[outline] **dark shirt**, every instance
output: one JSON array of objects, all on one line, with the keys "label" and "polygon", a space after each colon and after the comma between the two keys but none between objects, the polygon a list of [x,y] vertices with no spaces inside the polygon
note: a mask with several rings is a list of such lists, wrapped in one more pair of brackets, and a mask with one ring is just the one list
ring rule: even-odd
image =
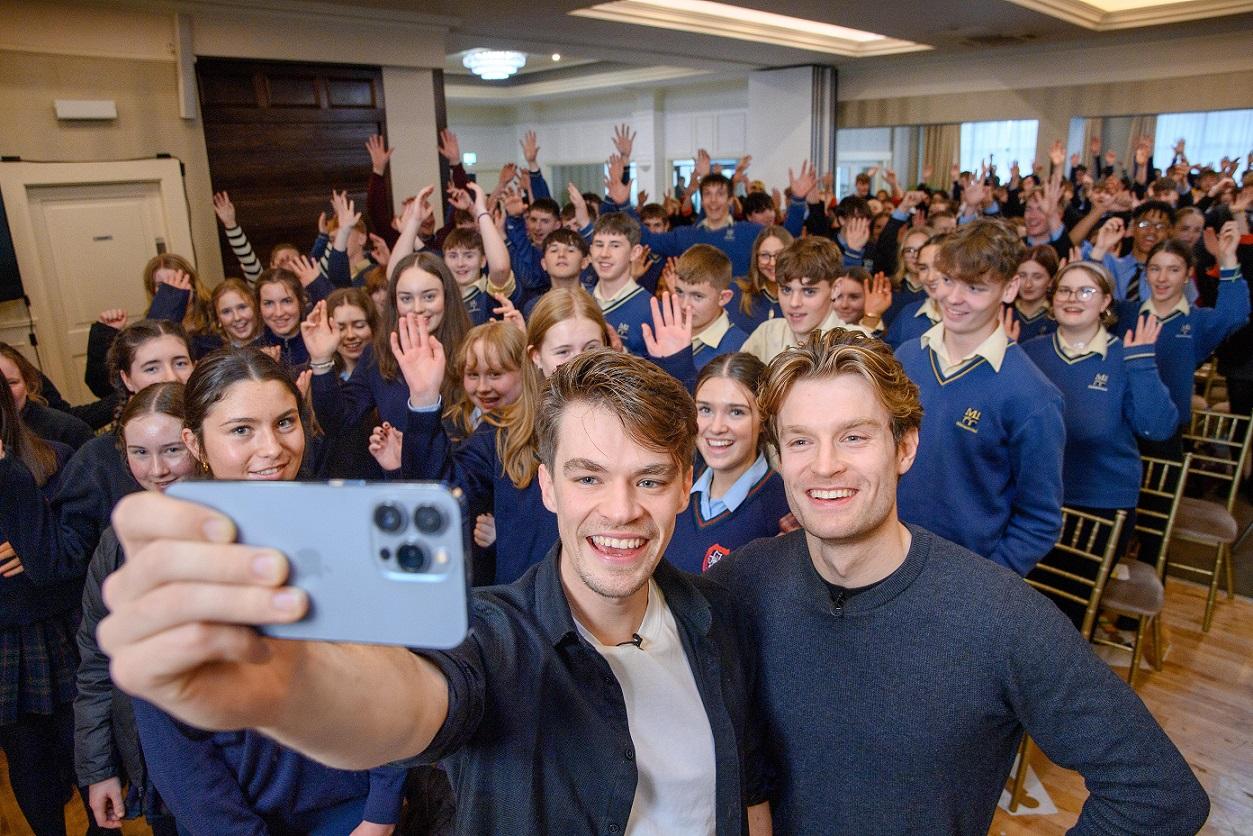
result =
[{"label": "dark shirt", "polygon": [[1095,654],[1058,608],[1011,572],[921,528],[910,526],[912,543],[903,564],[885,580],[836,606],[810,557],[803,530],[749,544],[713,566],[707,575],[729,588],[739,606],[758,665],[755,707],[761,713],[775,779],[771,800],[776,834],[824,834],[839,830],[878,834],[917,833],[986,834],[1024,729],[1054,763],[1082,773],[1089,793],[1072,833],[1195,833],[1207,819],[1208,799],[1189,766],[1136,695]]},{"label": "dark shirt", "polygon": [[36,435],[47,441],[57,441],[76,450],[93,438],[95,434],[85,422],[68,413],[28,400],[21,413],[21,419]]},{"label": "dark shirt", "polygon": [[[618,834],[625,831],[638,779],[623,693],[607,661],[579,634],[561,583],[559,545],[513,584],[475,592],[470,637],[454,651],[423,654],[441,669],[449,684],[449,717],[426,751],[412,761],[418,763],[444,762],[459,801],[455,829],[458,833],[555,833]],[[733,617],[736,609],[726,590],[702,578],[685,575],[662,560],[653,575],[670,608],[710,724],[715,748],[717,834],[747,833],[746,808],[765,799],[757,764],[759,745],[748,715],[751,668]]]}]

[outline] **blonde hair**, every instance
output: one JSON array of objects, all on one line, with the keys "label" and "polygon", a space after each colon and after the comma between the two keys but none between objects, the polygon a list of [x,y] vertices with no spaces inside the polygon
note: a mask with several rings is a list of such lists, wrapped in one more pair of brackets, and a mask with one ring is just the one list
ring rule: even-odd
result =
[{"label": "blonde hair", "polygon": [[[523,332],[511,323],[499,321],[489,321],[473,328],[466,334],[457,353],[454,364],[456,378],[460,381],[468,371],[477,369],[478,359],[474,349],[476,345],[482,344],[489,365],[511,371],[523,371],[527,364],[525,355],[526,341]],[[444,417],[452,422],[467,434],[474,431],[472,417],[475,407],[464,386],[459,386],[456,398],[449,402],[444,411]]]},{"label": "blonde hair", "polygon": [[906,269],[904,251],[906,244],[911,235],[922,234],[924,243],[919,247],[919,252],[926,245],[926,241],[935,234],[932,228],[926,225],[917,227],[907,228],[905,232],[901,237],[898,244],[896,269],[893,276],[894,288],[898,288],[906,275]]},{"label": "blonde hair", "polygon": [[918,430],[923,414],[918,387],[911,381],[887,344],[862,333],[841,328],[812,333],[802,344],[785,350],[774,358],[769,365],[758,399],[758,406],[765,420],[765,429],[772,443],[778,447],[777,418],[784,401],[795,384],[803,380],[834,378],[843,374],[856,374],[868,382],[891,417],[891,431],[898,444],[909,430]]},{"label": "blonde hair", "polygon": [[227,343],[231,343],[231,339],[227,334],[222,326],[218,316],[218,305],[221,298],[226,292],[234,292],[241,296],[251,307],[253,315],[253,326],[248,341],[255,339],[259,334],[263,325],[260,315],[259,306],[252,289],[243,280],[236,278],[228,278],[214,288],[210,298],[213,328]]},{"label": "blonde hair", "polygon": [[187,259],[177,254],[165,253],[153,257],[146,265],[142,276],[145,290],[150,301],[156,294],[156,285],[155,274],[160,269],[180,270],[186,273],[190,279],[192,287],[190,299],[181,324],[188,334],[206,334],[212,332],[215,319],[211,294],[201,281],[195,268]]}]

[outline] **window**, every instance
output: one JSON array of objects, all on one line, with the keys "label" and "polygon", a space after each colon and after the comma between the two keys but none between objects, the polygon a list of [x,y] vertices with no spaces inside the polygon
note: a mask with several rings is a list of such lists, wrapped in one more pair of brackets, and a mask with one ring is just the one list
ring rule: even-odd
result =
[{"label": "window", "polygon": [[[608,174],[608,165],[604,163],[557,165],[552,166],[552,177],[549,186],[555,200],[561,205],[569,202],[566,187],[568,183],[574,183],[581,193],[605,194],[604,181]],[[632,180],[636,181],[636,167],[633,161],[629,167],[629,175]],[[634,191],[631,198],[632,205],[636,202]]]},{"label": "window", "polygon": [[1165,169],[1173,158],[1173,148],[1179,137],[1186,140],[1185,155],[1193,165],[1219,165],[1223,157],[1234,157],[1242,160],[1253,145],[1253,109],[1161,114],[1157,117],[1154,153],[1154,166]]},{"label": "window", "polygon": [[960,141],[960,165],[962,170],[977,172],[983,163],[995,164],[1003,179],[1007,177],[1011,163],[1017,160],[1024,171],[1030,171],[1030,164],[1036,157],[1038,120],[1006,120],[999,121],[962,123]]}]

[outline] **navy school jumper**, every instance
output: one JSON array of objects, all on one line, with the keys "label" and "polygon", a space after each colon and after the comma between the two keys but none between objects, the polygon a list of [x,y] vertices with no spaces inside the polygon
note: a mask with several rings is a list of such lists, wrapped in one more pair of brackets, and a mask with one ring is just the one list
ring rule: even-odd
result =
[{"label": "navy school jumper", "polygon": [[724,308],[732,323],[748,335],[760,325],[768,319],[782,317],[782,310],[777,299],[771,299],[763,292],[752,296],[747,314],[741,307],[744,292],[737,281],[731,281],[732,298]]},{"label": "navy school jumper", "polygon": [[1063,394],[1066,441],[1063,468],[1064,500],[1066,505],[1114,509],[1136,507],[1142,468],[1136,437],[1152,440],[1170,439],[1178,425],[1178,412],[1158,374],[1152,345],[1126,348],[1121,338],[1110,336],[1105,357],[1094,351],[1071,358],[1064,355],[1057,333],[1025,342],[1023,350]]},{"label": "navy school jumper", "polygon": [[789,512],[782,479],[775,470],[767,470],[766,474],[752,487],[744,501],[733,511],[726,511],[709,519],[703,518],[699,493],[690,495],[689,507],[678,515],[672,538],[666,552],[666,559],[676,567],[688,572],[700,574],[736,549],[758,538],[776,536],[779,532],[779,520]]},{"label": "navy school jumper", "polygon": [[[1250,314],[1250,297],[1248,287],[1239,267],[1220,270],[1218,295],[1214,309],[1190,306],[1187,314],[1175,311],[1160,319],[1162,328],[1155,345],[1155,352],[1158,371],[1176,407],[1181,425],[1190,423],[1195,370],[1204,363],[1224,339],[1238,330],[1248,321]],[[1135,329],[1142,303],[1123,301],[1118,303],[1119,319],[1116,334]]]},{"label": "navy school jumper", "polygon": [[927,299],[924,291],[923,297],[903,307],[890,322],[883,340],[895,349],[908,341],[918,339],[936,323],[925,314],[918,313]]},{"label": "navy school jumper", "polygon": [[933,350],[917,339],[901,344],[896,353],[907,374],[919,388],[924,411],[916,460],[897,486],[900,515],[904,521],[924,527],[1025,576],[1053,546],[1061,529],[1062,473],[1065,436],[1062,395],[1015,343],[1009,343],[999,372],[982,356],[972,359],[946,377]]},{"label": "navy school jumper", "polygon": [[407,416],[404,426],[401,473],[404,479],[437,480],[462,489],[471,508],[491,500],[497,531],[495,584],[510,583],[522,576],[531,566],[539,563],[558,540],[556,516],[544,506],[537,476],[524,488],[518,489],[505,473],[497,449],[497,428],[486,420],[460,445],[454,448],[443,427],[440,410],[417,411],[406,408]]},{"label": "navy school jumper", "polygon": [[316,417],[328,435],[343,434],[359,424],[371,408],[377,407],[380,419],[398,428],[404,428],[408,420],[409,387],[400,372],[390,381],[384,378],[374,357],[374,345],[367,343],[352,373],[346,381],[333,372],[314,375],[312,379],[312,399]]},{"label": "navy school jumper", "polygon": [[1049,314],[1048,307],[1042,308],[1033,315],[1029,317],[1022,313],[1017,306],[1012,304],[1006,307],[1012,308],[1014,318],[1020,328],[1018,341],[1024,344],[1031,340],[1041,336],[1054,333],[1057,329],[1057,322]]}]

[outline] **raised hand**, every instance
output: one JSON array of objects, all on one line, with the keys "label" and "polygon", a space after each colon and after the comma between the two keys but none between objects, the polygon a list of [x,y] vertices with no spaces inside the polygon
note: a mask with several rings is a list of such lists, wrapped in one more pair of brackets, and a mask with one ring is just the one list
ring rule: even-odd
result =
[{"label": "raised hand", "polygon": [[1230,269],[1238,266],[1237,253],[1240,237],[1236,221],[1230,220],[1224,223],[1218,234],[1217,257],[1220,269]]},{"label": "raised hand", "polygon": [[802,162],[799,175],[793,173],[792,169],[788,168],[789,187],[793,196],[798,199],[805,198],[817,185],[816,168],[807,160]]},{"label": "raised hand", "polygon": [[961,174],[960,166],[955,162],[950,168],[950,181],[954,182],[958,180]]},{"label": "raised hand", "polygon": [[1065,148],[1061,140],[1057,139],[1052,144],[1050,148],[1049,155],[1050,161],[1055,169],[1060,169],[1065,161]]},{"label": "raised hand", "polygon": [[659,300],[654,296],[650,300],[653,325],[642,323],[641,328],[647,352],[651,357],[658,358],[668,357],[691,347],[692,333],[691,309],[680,302],[677,295],[665,291]]},{"label": "raised hand", "polygon": [[927,163],[923,165],[922,174],[923,183],[929,181],[934,172],[934,165]]},{"label": "raised hand", "polygon": [[896,172],[891,168],[889,167],[884,169],[884,180],[895,190],[898,186],[898,181]]},{"label": "raised hand", "polygon": [[329,226],[327,216],[325,211],[321,211],[319,215],[317,223],[318,233],[323,236],[327,235],[329,231]]},{"label": "raised hand", "polygon": [[1113,167],[1117,161],[1117,153],[1112,149],[1106,151],[1104,159],[1107,166]]},{"label": "raised hand", "polygon": [[455,133],[449,129],[445,129],[440,132],[438,150],[441,155],[445,158],[450,165],[456,165],[461,163],[461,153],[458,139]]},{"label": "raised hand", "polygon": [[307,368],[298,373],[295,384],[302,400],[307,400],[309,396],[313,370],[309,368]]},{"label": "raised hand", "polygon": [[575,220],[581,230],[591,222],[589,213],[585,199],[577,186],[572,182],[567,183],[567,195],[575,210]]},{"label": "raised hand", "polygon": [[531,175],[529,170],[524,168],[519,171],[518,180],[521,190],[525,193],[530,200],[534,200],[534,194]]},{"label": "raised hand", "polygon": [[469,211],[471,207],[471,200],[467,192],[450,183],[447,190],[448,202],[455,209],[459,209],[465,211]]},{"label": "raised hand", "polygon": [[433,185],[429,185],[420,190],[418,194],[412,202],[414,209],[413,219],[416,223],[416,228],[421,229],[433,214],[433,210],[430,204],[430,199],[434,193],[436,187]]},{"label": "raised hand", "polygon": [[733,182],[747,180],[747,171],[751,164],[752,159],[751,155],[746,155],[738,161],[732,178]]},{"label": "raised hand", "polygon": [[321,266],[306,255],[302,254],[297,256],[293,259],[291,268],[301,282],[302,287],[308,288],[322,273]]},{"label": "raised hand", "polygon": [[1136,167],[1142,167],[1146,165],[1151,151],[1151,145],[1146,138],[1141,138],[1137,143],[1134,153],[1134,159]]},{"label": "raised hand", "polygon": [[1070,156],[1070,162],[1071,168],[1078,166],[1081,162],[1081,156],[1077,153],[1075,153]]},{"label": "raised hand", "polygon": [[631,273],[632,279],[637,279],[647,273],[651,266],[650,255],[651,257],[651,248],[645,244],[640,249],[636,257],[631,260]]},{"label": "raised hand", "polygon": [[157,284],[165,284],[177,290],[188,292],[192,291],[192,282],[190,276],[184,271],[180,270],[176,270],[161,279],[161,270],[154,274],[154,282]]},{"label": "raised hand", "polygon": [[870,218],[854,216],[848,218],[841,227],[841,234],[849,249],[860,251],[864,249],[870,238]]},{"label": "raised hand", "polygon": [[325,300],[320,300],[301,323],[301,333],[312,364],[323,364],[332,361],[340,343],[341,333],[329,316]]},{"label": "raised hand", "polygon": [[658,280],[657,291],[660,294],[667,292],[672,292],[676,289],[677,273],[677,257],[671,257],[666,260]]},{"label": "raised hand", "polygon": [[905,192],[897,209],[907,213],[919,206],[926,199],[926,193],[921,191],[913,190]]},{"label": "raised hand", "polygon": [[381,177],[385,172],[391,156],[395,149],[386,149],[384,138],[380,135],[373,135],[367,139],[365,146],[369,154],[372,165],[372,171]]},{"label": "raised hand", "polygon": [[333,191],[331,199],[332,207],[335,211],[338,224],[337,233],[343,231],[345,234],[361,220],[361,214],[355,211],[355,203],[347,197],[346,191],[338,192]]},{"label": "raised hand", "polygon": [[637,206],[641,207],[648,204],[650,195],[646,190],[641,189],[637,193]]},{"label": "raised hand", "polygon": [[474,543],[481,548],[488,548],[496,542],[496,528],[494,514],[479,514],[476,519],[473,535]]},{"label": "raised hand", "polygon": [[630,129],[629,125],[624,123],[614,128],[613,143],[618,154],[627,159],[632,156],[633,144],[636,137],[636,133]]},{"label": "raised hand", "polygon": [[1050,230],[1061,225],[1063,212],[1062,201],[1061,170],[1058,166],[1044,187],[1044,198]]},{"label": "raised hand", "polygon": [[1101,148],[1101,140],[1100,136],[1095,134],[1091,136],[1089,143],[1089,151],[1092,156],[1096,156],[1100,154]]},{"label": "raised hand", "polygon": [[534,130],[528,130],[520,142],[524,158],[530,170],[538,170],[538,154],[540,147],[538,144],[536,134]]},{"label": "raised hand", "polygon": [[1174,153],[1182,158],[1185,152],[1186,142],[1184,138],[1179,138],[1173,147]]},{"label": "raised hand", "polygon": [[977,213],[981,208],[983,201],[987,198],[988,190],[984,182],[983,177],[978,178],[972,178],[971,182],[964,187],[962,194],[962,203],[973,213]]},{"label": "raised hand", "polygon": [[1099,261],[1105,253],[1110,252],[1116,253],[1124,235],[1125,225],[1122,219],[1118,217],[1112,217],[1103,224],[1098,231],[1090,256],[1091,260]]},{"label": "raised hand", "polygon": [[503,203],[505,211],[510,217],[520,217],[526,209],[526,205],[522,197],[521,191],[515,188],[508,188],[503,194]]},{"label": "raised hand", "polygon": [[212,201],[215,213],[223,227],[229,229],[237,226],[235,208],[229,197],[227,192],[224,191],[213,194]]},{"label": "raised hand", "polygon": [[402,461],[403,433],[386,421],[380,426],[373,427],[368,443],[368,450],[384,471],[391,472],[400,470]]},{"label": "raised hand", "polygon": [[873,165],[865,170],[865,172],[872,180],[879,171],[881,167],[878,165]]},{"label": "raised hand", "polygon": [[883,272],[879,272],[865,285],[865,292],[864,315],[873,319],[881,319],[883,313],[888,310],[892,302],[892,285],[890,280]]},{"label": "raised hand", "polygon": [[413,408],[433,407],[439,403],[440,389],[445,374],[446,362],[444,350],[438,339],[430,334],[426,319],[411,312],[399,319],[397,330],[389,336],[393,353],[409,388],[410,395],[409,404]]},{"label": "raised hand", "polygon": [[1016,342],[1019,338],[1021,330],[1021,326],[1014,314],[1014,310],[1012,306],[1003,306],[999,316],[1000,322],[1008,338],[1012,342]]},{"label": "raised hand", "polygon": [[698,149],[695,159],[694,172],[693,172],[695,180],[698,181],[711,174],[711,158],[707,150],[703,149]]},{"label": "raised hand", "polygon": [[390,260],[391,255],[390,248],[385,239],[374,233],[370,233],[369,238],[374,259],[377,264],[386,265]]},{"label": "raised hand", "polygon": [[605,186],[606,194],[611,201],[620,206],[629,204],[630,191],[629,184],[622,182],[622,177],[625,170],[625,161],[621,156],[614,154],[609,159],[609,173],[605,180]]},{"label": "raised hand", "polygon": [[1134,347],[1155,344],[1162,328],[1161,322],[1157,317],[1147,313],[1137,321],[1134,331],[1128,330],[1124,336],[1124,345],[1127,349]]},{"label": "raised hand", "polygon": [[506,188],[517,176],[517,165],[511,162],[503,165],[498,178],[497,190]]},{"label": "raised hand", "polygon": [[120,330],[126,326],[128,316],[124,309],[116,308],[103,310],[98,316],[97,321],[104,325],[117,330]]},{"label": "raised hand", "polygon": [[493,313],[497,315],[503,321],[512,324],[526,334],[526,324],[522,312],[517,309],[508,297],[498,294],[492,293],[492,297],[500,304],[492,309]]},{"label": "raised hand", "polygon": [[281,346],[277,345],[273,345],[269,346],[263,346],[258,349],[277,363],[282,363],[281,350]]}]

